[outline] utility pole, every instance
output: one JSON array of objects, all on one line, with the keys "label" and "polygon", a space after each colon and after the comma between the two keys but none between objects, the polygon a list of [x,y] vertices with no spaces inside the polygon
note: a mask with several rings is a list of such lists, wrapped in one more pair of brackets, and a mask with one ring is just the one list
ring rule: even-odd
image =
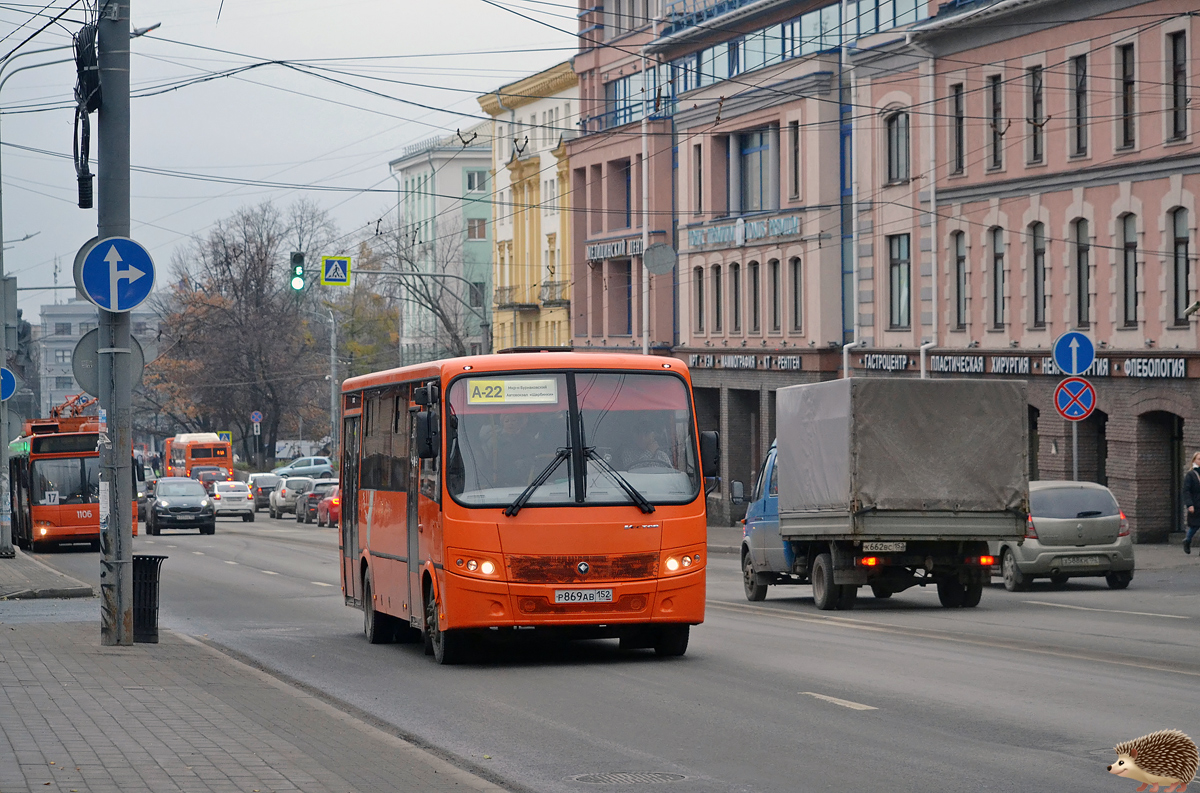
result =
[{"label": "utility pole", "polygon": [[[130,314],[99,309],[99,375],[101,416],[100,445],[101,593],[102,620],[101,637],[103,645],[133,645],[132,582],[132,546],[131,393]],[[130,0],[102,0],[97,21],[97,44],[99,75],[103,98],[98,117],[98,239],[130,236]],[[117,308],[115,292],[109,300]]]},{"label": "utility pole", "polygon": [[336,322],[332,309],[329,308],[330,330],[330,440],[331,458],[336,459],[338,446],[339,432],[339,401],[338,396],[339,388],[337,366]]}]

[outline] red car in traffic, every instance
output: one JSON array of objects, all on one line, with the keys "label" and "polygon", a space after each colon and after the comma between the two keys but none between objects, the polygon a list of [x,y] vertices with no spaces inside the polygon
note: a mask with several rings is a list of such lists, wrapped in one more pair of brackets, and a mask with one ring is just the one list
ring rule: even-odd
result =
[{"label": "red car in traffic", "polygon": [[317,505],[317,526],[323,526],[327,525],[337,527],[340,523],[340,513],[341,509],[340,486],[335,486],[328,493]]}]

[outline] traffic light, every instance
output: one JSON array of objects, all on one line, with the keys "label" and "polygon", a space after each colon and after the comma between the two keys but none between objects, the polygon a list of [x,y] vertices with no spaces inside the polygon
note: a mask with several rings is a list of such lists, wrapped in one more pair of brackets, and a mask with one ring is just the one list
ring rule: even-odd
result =
[{"label": "traffic light", "polygon": [[290,283],[291,288],[296,291],[300,291],[304,289],[305,285],[305,279],[304,252],[291,252],[291,267],[292,273]]}]

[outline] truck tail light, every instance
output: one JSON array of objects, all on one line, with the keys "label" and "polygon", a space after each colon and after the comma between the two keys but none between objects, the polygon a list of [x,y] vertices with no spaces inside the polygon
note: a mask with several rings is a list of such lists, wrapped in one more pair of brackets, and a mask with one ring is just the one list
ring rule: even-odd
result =
[{"label": "truck tail light", "polygon": [[983,555],[979,557],[979,563],[981,566],[985,566],[989,567],[995,565],[995,558],[990,555]]},{"label": "truck tail light", "polygon": [[1121,537],[1129,536],[1130,533],[1128,520],[1124,512],[1120,510],[1119,514],[1120,516],[1119,531],[1118,536]]},{"label": "truck tail light", "polygon": [[878,566],[881,560],[877,557],[871,556],[860,558],[860,565],[870,567]]},{"label": "truck tail light", "polygon": [[1024,537],[1027,539],[1038,539],[1038,537],[1032,515],[1027,517],[1027,525]]}]

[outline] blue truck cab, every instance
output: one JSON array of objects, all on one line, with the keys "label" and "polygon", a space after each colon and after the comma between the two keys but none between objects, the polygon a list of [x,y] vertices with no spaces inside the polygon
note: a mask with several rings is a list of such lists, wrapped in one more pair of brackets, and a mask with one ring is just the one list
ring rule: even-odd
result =
[{"label": "blue truck cab", "polygon": [[776,465],[777,446],[773,443],[755,481],[746,512],[741,552],[741,561],[746,597],[753,602],[765,599],[768,584],[775,583],[792,570],[795,560],[791,544],[783,541],[780,532],[778,499],[779,481]]}]

